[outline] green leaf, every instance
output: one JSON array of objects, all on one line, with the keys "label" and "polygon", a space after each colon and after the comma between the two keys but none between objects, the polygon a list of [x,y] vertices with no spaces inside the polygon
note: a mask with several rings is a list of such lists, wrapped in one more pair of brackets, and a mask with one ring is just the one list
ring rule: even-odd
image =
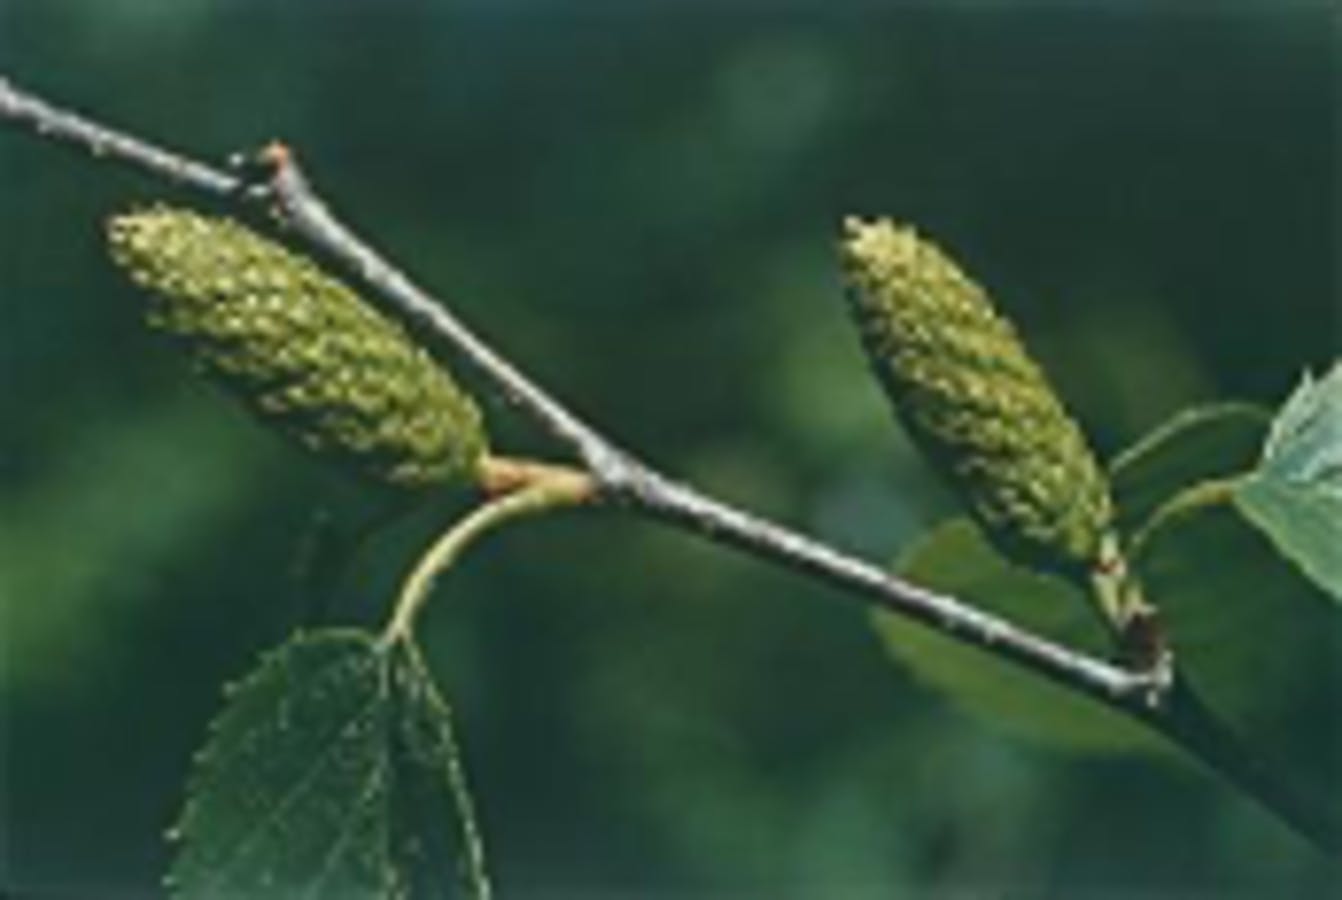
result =
[{"label": "green leaf", "polygon": [[[415,867],[427,859],[450,857],[427,845],[407,810],[429,798],[459,799],[464,788],[445,706],[413,648],[406,644],[383,645],[366,632],[330,630],[297,636],[270,655],[233,690],[199,757],[176,838],[183,842],[168,879],[176,895],[187,898],[401,897],[418,878]],[[437,815],[457,817],[470,839],[472,862],[479,860],[470,807],[437,809]],[[481,880],[472,884],[479,895],[488,888]],[[440,881],[436,896],[448,890]]]},{"label": "green leaf", "polygon": [[[1283,584],[1280,564],[1256,536],[1225,515],[1231,482],[1222,480],[1251,470],[1270,421],[1265,410],[1243,404],[1222,404],[1183,411],[1114,459],[1109,469],[1124,533],[1141,532],[1143,557],[1135,562],[1178,645],[1181,660],[1213,696],[1214,705],[1240,713],[1262,710],[1269,700],[1271,678],[1257,683],[1240,668],[1253,635],[1272,632],[1246,591],[1261,591],[1261,584]],[[1014,733],[1067,749],[1090,752],[1151,751],[1165,745],[1143,727],[988,654],[887,614],[876,618],[887,648],[924,682],[946,692],[959,705]],[[1103,656],[1113,656],[1112,645],[1079,589],[1010,565],[985,543],[968,520],[957,520],[936,530],[905,555],[898,566],[906,577],[1000,614],[1020,626],[1073,647]],[[1264,670],[1276,669],[1282,655],[1255,661]]]},{"label": "green leaf", "polygon": [[[1272,546],[1237,514],[1230,501],[1234,483],[1213,482],[1186,490],[1157,513],[1135,561],[1148,595],[1156,604],[1182,667],[1210,707],[1260,744],[1274,746],[1316,782],[1327,777],[1326,752],[1295,742],[1302,710],[1326,706],[1336,646],[1342,646],[1342,624],[1315,589],[1278,556]],[[1166,745],[1152,733],[1133,722],[988,653],[956,642],[893,614],[879,612],[873,617],[887,650],[921,680],[989,724],[1016,735],[1071,751],[1113,753],[1158,751]],[[991,548],[968,519],[957,519],[934,530],[905,555],[898,568],[907,578],[996,613],[1045,637],[1100,656],[1111,655],[1106,636],[1078,590],[1064,582],[1012,566]]]},{"label": "green leaf", "polygon": [[1237,482],[1208,482],[1182,492],[1158,512],[1134,560],[1148,595],[1159,610],[1179,661],[1211,706],[1222,714],[1248,723],[1275,707],[1289,705],[1289,695],[1309,683],[1311,666],[1328,662],[1331,643],[1340,636],[1318,591],[1281,559],[1269,542],[1239,515],[1233,503]]},{"label": "green leaf", "polygon": [[1117,456],[1110,464],[1109,471],[1118,511],[1118,523],[1121,534],[1131,535],[1139,531],[1160,506],[1184,489],[1201,482],[1237,475],[1252,470],[1272,417],[1267,410],[1250,404],[1225,403],[1187,409],[1178,413]]},{"label": "green leaf", "polygon": [[1209,482],[1181,493],[1156,515],[1134,561],[1150,599],[1157,605],[1179,664],[1205,702],[1222,719],[1243,735],[1256,750],[1292,773],[1292,779],[1325,795],[1342,796],[1332,728],[1336,718],[1337,648],[1342,647],[1342,619],[1320,590],[1279,554],[1269,540],[1236,510],[1237,481]]},{"label": "green leaf", "polygon": [[[396,761],[401,775],[399,801],[395,810],[397,838],[395,852],[405,874],[410,896],[442,897],[444,887],[460,879],[475,898],[487,898],[491,891],[484,860],[483,846],[452,723],[451,713],[414,645],[404,647],[403,663],[395,671],[400,699]],[[444,815],[454,810],[455,816]]]},{"label": "green leaf", "polygon": [[[892,613],[876,613],[873,620],[888,650],[895,658],[908,665],[921,681],[944,692],[963,708],[1014,734],[1077,750],[1123,752],[1154,749],[1159,739],[1137,724],[994,655],[963,644]],[[1108,638],[1089,604],[1077,589],[1057,578],[1040,575],[1008,563],[986,542],[973,522],[962,518],[943,524],[915,545],[897,565],[904,577],[999,614],[1036,633],[1074,647],[1104,655]]]},{"label": "green leaf", "polygon": [[1342,363],[1336,363],[1330,373],[1317,381],[1307,375],[1273,421],[1258,469],[1240,484],[1234,498],[1241,512],[1274,542],[1274,546],[1335,599],[1342,602]]},{"label": "green leaf", "polygon": [[336,893],[352,897],[385,897],[396,892],[398,877],[389,855],[389,822],[386,812],[392,793],[390,741],[392,683],[386,657],[369,636],[356,632],[327,632],[298,637],[264,659],[260,667],[236,688],[198,762],[180,831],[183,846],[170,880],[182,897],[287,897],[306,892],[313,896]]}]

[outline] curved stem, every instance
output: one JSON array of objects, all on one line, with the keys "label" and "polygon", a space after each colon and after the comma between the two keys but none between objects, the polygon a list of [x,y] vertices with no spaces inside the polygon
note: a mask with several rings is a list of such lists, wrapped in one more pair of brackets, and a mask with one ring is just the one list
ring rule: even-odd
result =
[{"label": "curved stem", "polygon": [[1239,476],[1231,476],[1202,481],[1177,493],[1159,508],[1128,541],[1128,552],[1132,559],[1140,560],[1146,551],[1152,535],[1172,521],[1185,517],[1209,506],[1233,504],[1236,489],[1243,478]]},{"label": "curved stem", "polygon": [[438,576],[452,565],[468,546],[488,531],[519,518],[558,508],[577,505],[590,499],[593,493],[591,480],[581,473],[555,467],[550,475],[538,478],[528,485],[490,500],[478,507],[435,540],[421,557],[403,584],[391,616],[380,637],[383,646],[408,639],[412,634],[416,618],[429,597]]}]

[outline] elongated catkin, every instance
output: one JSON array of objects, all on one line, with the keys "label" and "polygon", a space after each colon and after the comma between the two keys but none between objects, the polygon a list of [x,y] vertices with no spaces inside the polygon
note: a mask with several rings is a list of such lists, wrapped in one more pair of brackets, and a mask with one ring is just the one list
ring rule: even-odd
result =
[{"label": "elongated catkin", "polygon": [[1038,365],[1030,358],[1011,324],[994,310],[986,294],[940,250],[910,229],[883,220],[868,223],[853,219],[846,222],[841,251],[849,304],[871,364],[900,419],[920,449],[953,484],[986,534],[1004,554],[1024,564],[1078,575],[1100,566],[1112,528],[1112,506],[1107,481],[1076,423],[1068,415]]},{"label": "elongated catkin", "polygon": [[444,370],[396,324],[358,298],[348,287],[320,271],[313,263],[231,220],[163,206],[113,217],[106,231],[113,260],[151,294],[150,325],[175,337],[211,377],[238,394],[261,419],[282,429],[313,451],[350,464],[378,480],[407,488],[474,479],[476,467],[487,451],[479,410]]}]

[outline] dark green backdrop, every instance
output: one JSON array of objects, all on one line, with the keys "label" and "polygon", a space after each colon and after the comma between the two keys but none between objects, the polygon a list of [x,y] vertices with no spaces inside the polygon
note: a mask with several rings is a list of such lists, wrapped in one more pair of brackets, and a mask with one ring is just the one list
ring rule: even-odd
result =
[{"label": "dark green backdrop", "polygon": [[[0,0],[0,69],[18,82],[214,160],[278,135],[300,148],[319,183],[347,216],[557,393],[628,444],[715,492],[881,558],[951,509],[891,422],[843,317],[831,247],[842,215],[888,213],[920,224],[996,291],[1107,455],[1185,404],[1231,395],[1270,403],[1337,353],[1335,130],[1337,32],[1324,3],[1235,2],[1172,14],[1163,3],[821,4],[612,4],[580,11],[558,3]],[[970,890],[1079,895],[1311,895],[1326,876],[1317,860],[1248,804],[1190,770],[1144,762],[1079,760],[1005,738],[943,704],[885,661],[858,608],[832,591],[645,523],[578,515],[520,528],[485,546],[447,579],[426,622],[433,663],[455,700],[503,897],[725,893],[777,897],[940,896]],[[383,536],[349,571],[303,565],[321,520],[345,530],[372,515],[385,499],[313,464],[253,425],[140,326],[138,301],[105,262],[98,229],[110,211],[166,196],[162,186],[10,132],[0,132],[0,629],[4,807],[0,887],[64,897],[136,896],[153,889],[190,754],[229,679],[306,617],[371,623],[418,545],[461,504],[451,497]],[[544,453],[547,445],[496,402],[488,410],[501,446]],[[1335,740],[1337,720],[1298,723]]]}]

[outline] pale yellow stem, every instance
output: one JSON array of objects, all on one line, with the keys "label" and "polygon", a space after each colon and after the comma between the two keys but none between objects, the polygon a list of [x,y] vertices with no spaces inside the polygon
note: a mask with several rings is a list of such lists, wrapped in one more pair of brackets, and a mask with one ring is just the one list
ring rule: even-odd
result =
[{"label": "pale yellow stem", "polygon": [[411,636],[417,615],[428,599],[438,576],[452,565],[467,547],[486,532],[515,519],[559,508],[578,505],[591,499],[595,493],[594,483],[584,472],[556,467],[536,467],[534,479],[517,489],[485,502],[438,537],[421,557],[403,584],[391,616],[379,639],[385,647]]}]

